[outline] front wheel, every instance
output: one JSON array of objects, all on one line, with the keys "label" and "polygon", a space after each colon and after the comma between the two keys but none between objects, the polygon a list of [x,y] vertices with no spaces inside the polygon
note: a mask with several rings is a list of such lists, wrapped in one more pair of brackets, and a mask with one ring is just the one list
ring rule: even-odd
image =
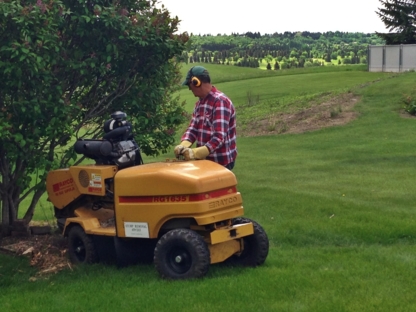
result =
[{"label": "front wheel", "polygon": [[242,252],[237,255],[233,255],[228,261],[229,264],[234,265],[252,266],[253,267],[261,265],[264,263],[267,257],[269,249],[269,241],[266,233],[262,227],[258,223],[247,218],[235,218],[232,222],[233,226],[234,225],[249,223],[253,223],[254,230],[254,234],[244,237],[243,238],[244,248]]},{"label": "front wheel", "polygon": [[163,278],[170,279],[180,279],[199,278],[204,276],[208,271],[210,263],[210,253],[207,244],[200,235],[193,231],[188,229],[175,229],[168,232],[160,238],[156,246],[154,254],[154,261],[156,269]]},{"label": "front wheel", "polygon": [[77,264],[90,264],[98,262],[98,257],[91,237],[85,233],[85,231],[79,226],[77,225],[72,227],[69,231],[68,236],[68,249],[69,257],[72,263]]}]

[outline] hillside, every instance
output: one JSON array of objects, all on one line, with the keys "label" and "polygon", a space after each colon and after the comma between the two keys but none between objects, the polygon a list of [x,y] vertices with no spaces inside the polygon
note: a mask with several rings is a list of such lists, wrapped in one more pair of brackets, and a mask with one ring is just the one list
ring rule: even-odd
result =
[{"label": "hillside", "polygon": [[[254,68],[244,68],[237,66],[231,66],[203,63],[187,64],[182,67],[182,75],[185,76],[188,69],[193,65],[201,65],[207,68],[215,85],[231,98],[236,108],[238,118],[237,129],[240,137],[303,132],[347,123],[358,115],[354,111],[354,106],[358,99],[354,92],[362,87],[392,76],[392,73],[369,73],[365,65],[333,66],[325,66],[267,71]],[[187,88],[183,87],[178,94],[185,103],[187,110],[191,111],[195,102],[195,98]]]}]

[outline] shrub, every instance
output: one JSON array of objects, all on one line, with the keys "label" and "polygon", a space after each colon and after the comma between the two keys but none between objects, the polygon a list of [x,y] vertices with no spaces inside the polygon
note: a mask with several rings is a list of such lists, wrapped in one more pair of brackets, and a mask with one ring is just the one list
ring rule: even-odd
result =
[{"label": "shrub", "polygon": [[404,107],[405,111],[414,116],[415,114],[416,116],[416,89],[415,89],[413,90],[412,90],[411,94],[404,94],[402,100],[403,104],[404,102]]},{"label": "shrub", "polygon": [[344,63],[342,64],[351,64],[352,62],[351,58],[347,57],[345,57],[342,62]]},{"label": "shrub", "polygon": [[133,125],[136,140],[146,155],[156,155],[173,144],[175,131],[185,119],[183,106],[177,98],[171,98],[180,81],[180,65],[176,57],[181,58],[189,37],[187,33],[175,34],[179,20],[170,16],[168,10],[155,8],[155,1],[125,0],[121,1],[49,0],[0,1],[0,107],[0,150],[1,160],[0,207],[3,233],[7,234],[13,222],[17,219],[19,206],[25,198],[31,200],[23,218],[27,223],[31,220],[36,203],[45,190],[44,177],[49,170],[73,164],[78,159],[70,143],[71,139],[80,138],[84,135],[90,138],[100,137],[103,131],[102,125],[112,112],[121,110],[127,114]]}]

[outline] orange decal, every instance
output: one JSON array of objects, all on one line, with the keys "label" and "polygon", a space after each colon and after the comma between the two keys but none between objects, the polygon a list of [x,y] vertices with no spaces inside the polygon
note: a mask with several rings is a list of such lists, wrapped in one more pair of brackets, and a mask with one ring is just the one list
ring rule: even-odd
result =
[{"label": "orange decal", "polygon": [[101,188],[93,187],[88,187],[88,192],[93,193],[101,193],[102,188],[101,190]]},{"label": "orange decal", "polygon": [[71,178],[68,179],[63,181],[61,181],[55,184],[53,184],[53,192],[58,192],[66,188],[72,187],[73,181],[73,179]]}]

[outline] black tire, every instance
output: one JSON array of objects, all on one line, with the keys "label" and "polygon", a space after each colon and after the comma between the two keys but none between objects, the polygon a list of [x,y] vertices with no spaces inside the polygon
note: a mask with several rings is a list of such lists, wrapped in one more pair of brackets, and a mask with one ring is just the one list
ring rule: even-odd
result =
[{"label": "black tire", "polygon": [[154,254],[154,263],[157,270],[162,278],[171,279],[187,279],[203,277],[208,271],[210,264],[210,253],[207,245],[202,236],[191,230],[187,229],[175,229],[168,232],[160,238],[156,246]]},{"label": "black tire", "polygon": [[255,267],[263,264],[268,256],[269,246],[269,241],[266,233],[262,227],[258,223],[247,218],[234,218],[232,224],[234,225],[248,223],[250,222],[253,223],[254,231],[255,232],[251,235],[243,238],[244,246],[244,250],[238,255],[234,255],[228,259],[227,263],[231,265],[238,265]]},{"label": "black tire", "polygon": [[69,229],[68,238],[68,250],[70,261],[75,264],[90,264],[98,262],[98,258],[93,241],[91,236],[87,235],[83,229],[77,225]]}]

